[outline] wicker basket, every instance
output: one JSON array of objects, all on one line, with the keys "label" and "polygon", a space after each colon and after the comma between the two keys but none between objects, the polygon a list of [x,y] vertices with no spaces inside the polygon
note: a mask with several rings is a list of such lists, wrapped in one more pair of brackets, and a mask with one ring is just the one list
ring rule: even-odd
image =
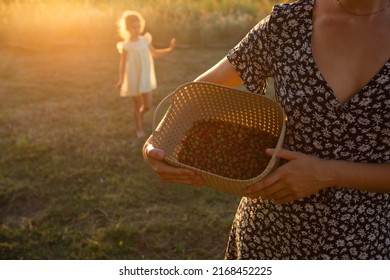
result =
[{"label": "wicker basket", "polygon": [[[278,164],[278,159],[273,155],[264,171],[254,178],[243,180],[233,179],[224,177],[180,163],[177,159],[182,140],[186,132],[192,127],[194,122],[211,118],[254,128],[267,132],[278,138],[278,142],[275,151],[282,148],[285,131],[285,123],[286,117],[281,107],[274,101],[264,96],[246,92],[223,86],[210,83],[200,82],[190,82],[179,87],[173,92],[162,100],[155,110],[153,121],[153,146],[162,150],[166,153],[165,161],[174,166],[190,169],[198,173],[203,179],[207,186],[217,189],[224,192],[239,196],[243,196],[247,187],[253,184],[261,179],[271,172]],[[156,126],[157,120],[161,109],[170,99],[170,104],[160,123]]]}]

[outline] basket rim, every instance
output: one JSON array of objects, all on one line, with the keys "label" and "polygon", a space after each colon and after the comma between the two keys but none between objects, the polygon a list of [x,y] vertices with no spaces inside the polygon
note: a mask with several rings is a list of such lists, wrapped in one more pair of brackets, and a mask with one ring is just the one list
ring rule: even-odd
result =
[{"label": "basket rim", "polygon": [[234,93],[239,93],[252,94],[257,97],[266,99],[276,105],[282,114],[283,118],[282,125],[276,146],[272,155],[265,169],[261,173],[254,177],[246,179],[237,179],[225,177],[217,174],[188,165],[182,163],[174,159],[169,155],[165,155],[164,161],[171,165],[194,171],[200,175],[204,175],[219,179],[228,181],[234,183],[244,184],[249,185],[254,183],[266,176],[273,166],[278,159],[276,156],[277,152],[281,149],[283,145],[286,128],[286,123],[287,117],[282,107],[278,102],[263,95],[259,95],[249,91],[245,91],[235,88],[211,82],[197,81],[191,81],[193,82],[188,82],[179,86],[172,92],[162,99],[155,109],[153,117],[152,132],[152,137],[155,135],[157,127],[157,116],[164,105],[178,92],[182,89],[191,86],[205,85],[224,89]]},{"label": "basket rim", "polygon": [[158,125],[157,120],[158,115],[161,109],[170,99],[174,97],[176,93],[182,89],[187,87],[190,86],[206,85],[210,86],[224,89],[234,93],[245,94],[249,94],[253,96],[256,96],[256,98],[260,98],[265,99],[272,102],[273,103],[279,108],[283,115],[283,119],[287,119],[287,117],[283,109],[280,104],[276,101],[269,98],[264,95],[258,94],[256,94],[250,91],[246,91],[236,88],[211,82],[199,81],[192,81],[183,84],[177,87],[170,93],[162,99],[156,107],[154,111],[152,122],[152,135],[154,134]]}]

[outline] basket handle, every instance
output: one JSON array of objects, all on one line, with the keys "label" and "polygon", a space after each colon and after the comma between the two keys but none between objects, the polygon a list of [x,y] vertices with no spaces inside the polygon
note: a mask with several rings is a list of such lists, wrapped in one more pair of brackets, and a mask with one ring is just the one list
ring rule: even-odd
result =
[{"label": "basket handle", "polygon": [[175,91],[173,91],[162,99],[158,105],[157,105],[153,115],[152,126],[152,137],[155,132],[157,124],[157,118],[159,113],[161,109],[175,93]]},{"label": "basket handle", "polygon": [[[275,158],[277,153],[283,148],[284,141],[284,137],[279,137],[277,144],[272,155],[272,158]],[[282,124],[282,128],[280,133],[281,135],[285,135],[286,127],[286,121],[285,121],[287,118],[285,114],[282,109],[283,115],[284,120]]]}]

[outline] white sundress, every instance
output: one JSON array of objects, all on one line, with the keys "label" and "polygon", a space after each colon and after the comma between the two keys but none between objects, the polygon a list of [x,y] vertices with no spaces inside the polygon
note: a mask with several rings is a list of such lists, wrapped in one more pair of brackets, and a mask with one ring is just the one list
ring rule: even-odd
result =
[{"label": "white sundress", "polygon": [[145,34],[136,41],[130,41],[118,42],[117,47],[119,53],[123,53],[124,50],[127,51],[126,69],[123,83],[120,92],[120,96],[124,97],[129,96],[136,96],[145,93],[149,93],[157,87],[153,58],[149,48],[152,41],[152,36],[148,33]]}]

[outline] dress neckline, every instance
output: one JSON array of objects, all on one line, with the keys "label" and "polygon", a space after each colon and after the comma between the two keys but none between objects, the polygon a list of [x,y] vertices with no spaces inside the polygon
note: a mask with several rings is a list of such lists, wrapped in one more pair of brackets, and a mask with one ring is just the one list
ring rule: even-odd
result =
[{"label": "dress neckline", "polygon": [[372,76],[365,85],[353,94],[350,98],[343,102],[341,102],[335,93],[333,89],[327,81],[321,72],[317,64],[313,54],[312,38],[313,32],[313,14],[315,2],[317,0],[310,0],[311,8],[309,14],[308,12],[309,22],[308,38],[309,44],[309,52],[312,61],[313,67],[317,76],[323,83],[326,87],[332,98],[335,102],[332,102],[335,106],[343,108],[348,106],[352,102],[359,97],[374,84],[381,75],[384,70],[390,65],[390,58],[387,60],[377,73]]}]

